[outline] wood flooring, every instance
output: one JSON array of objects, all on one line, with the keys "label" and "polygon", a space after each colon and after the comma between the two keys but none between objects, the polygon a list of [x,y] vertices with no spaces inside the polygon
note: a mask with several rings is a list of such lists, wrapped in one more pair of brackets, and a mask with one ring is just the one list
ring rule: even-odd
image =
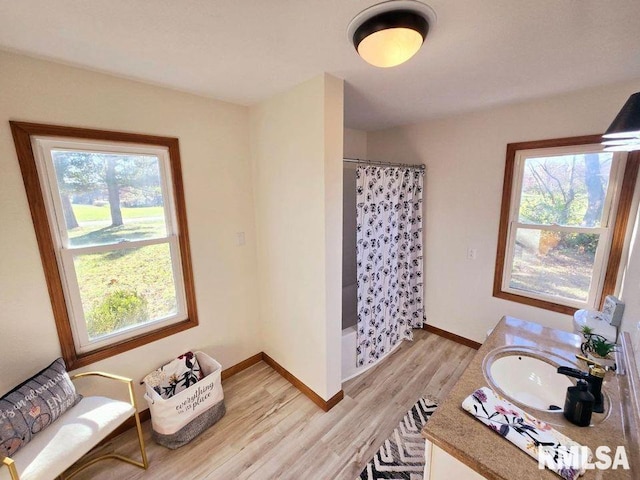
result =
[{"label": "wood flooring", "polygon": [[[190,480],[233,480],[237,479],[286,480],[353,480],[408,410],[422,394],[439,400],[449,391],[477,351],[423,330],[416,330],[414,342],[405,342],[379,365],[342,385],[346,397],[327,414],[262,361],[223,382],[227,414],[217,424],[185,447],[172,451],[154,444],[150,435],[150,421],[143,425],[150,465],[147,471],[113,460],[99,462],[74,478],[80,480],[132,479],[157,480],[171,479]],[[131,456],[138,455],[135,433],[131,429],[100,448],[99,453],[112,451]]]}]

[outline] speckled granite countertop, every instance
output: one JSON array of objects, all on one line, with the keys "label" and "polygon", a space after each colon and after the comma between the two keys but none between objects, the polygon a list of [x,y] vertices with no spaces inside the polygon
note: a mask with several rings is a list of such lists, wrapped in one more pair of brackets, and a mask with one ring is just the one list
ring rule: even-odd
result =
[{"label": "speckled granite countertop", "polygon": [[[575,360],[575,354],[579,352],[580,336],[509,317],[504,317],[480,349],[449,394],[442,402],[422,431],[423,436],[434,444],[490,480],[559,480],[559,476],[549,470],[539,471],[537,461],[491,430],[461,408],[462,401],[479,387],[491,385],[485,375],[483,367],[483,360],[496,349],[515,346],[542,350],[552,356],[556,363],[586,370],[586,363]],[[620,374],[607,373],[603,387],[611,406],[607,414],[594,414],[592,422],[594,426],[583,428],[575,426],[566,421],[561,412],[554,413],[538,410],[513,402],[532,415],[551,424],[558,430],[581,444],[589,446],[592,450],[601,445],[608,445],[614,452],[618,445],[624,445],[631,465],[631,470],[590,470],[580,479],[589,480],[639,479],[640,475],[638,441],[640,423],[638,416],[639,383],[635,364],[625,358],[629,353],[630,343],[627,335],[623,340],[623,348],[618,360]]]}]

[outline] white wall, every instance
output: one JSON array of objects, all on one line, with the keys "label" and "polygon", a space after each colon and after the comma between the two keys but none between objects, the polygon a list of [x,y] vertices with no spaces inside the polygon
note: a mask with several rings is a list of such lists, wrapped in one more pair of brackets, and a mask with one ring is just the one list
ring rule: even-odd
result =
[{"label": "white wall", "polygon": [[343,155],[344,145],[344,80],[324,74],[324,144],[325,234],[325,274],[326,310],[324,322],[325,326],[325,340],[326,350],[325,399],[329,399],[342,389],[342,372],[341,357],[342,353],[341,316],[342,294],[341,284],[342,256]]},{"label": "white wall", "polygon": [[[571,317],[492,297],[492,292],[506,147],[508,143],[542,139],[601,133],[606,129],[630,94],[640,90],[640,81],[599,88],[397,128],[367,133],[367,149],[370,159],[387,160],[426,164],[425,220],[426,254],[425,304],[428,323],[435,326],[477,341],[482,341],[487,330],[504,315],[510,315],[566,330],[571,330]],[[477,249],[477,260],[466,260],[467,247]],[[640,254],[632,267],[634,271],[640,270]]]},{"label": "white wall", "polygon": [[640,213],[637,209],[640,202],[640,178],[639,176],[636,186],[632,211],[635,210],[635,214],[629,221],[630,226],[633,230],[630,243],[627,254],[627,262],[623,269],[623,281],[621,291],[620,298],[625,304],[625,308],[621,326],[621,330],[627,331],[631,333],[632,343],[639,370],[640,368]]},{"label": "white wall", "polygon": [[367,133],[366,131],[347,128],[344,128],[344,138],[343,153],[345,158],[363,159],[367,159]]},{"label": "white wall", "polygon": [[[345,162],[343,172],[343,227],[342,258],[342,329],[355,324],[357,309],[357,286],[356,249],[356,188],[355,190],[357,164]],[[350,158],[367,159],[367,132],[359,130],[344,128],[344,158]]]},{"label": "white wall", "polygon": [[[0,214],[1,229],[0,242],[0,394],[33,374],[60,355],[60,349],[34,231],[8,121],[17,120],[179,137],[200,326],[97,363],[88,367],[132,377],[137,380],[172,357],[190,349],[203,349],[228,367],[260,351],[255,274],[256,265],[254,218],[249,157],[249,121],[247,108],[57,64],[0,52]],[[246,246],[236,246],[236,232],[246,232]]]},{"label": "white wall", "polygon": [[328,399],[340,390],[340,280],[341,256],[343,105],[342,81],[323,74],[251,108],[251,149],[257,232],[258,283],[264,351],[323,398]]}]

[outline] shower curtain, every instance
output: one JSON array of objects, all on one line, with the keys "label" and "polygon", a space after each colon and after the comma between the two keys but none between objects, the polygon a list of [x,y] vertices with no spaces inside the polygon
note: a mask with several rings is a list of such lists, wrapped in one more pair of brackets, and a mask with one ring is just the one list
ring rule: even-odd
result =
[{"label": "shower curtain", "polygon": [[357,286],[358,300],[357,347],[357,365],[361,366],[375,362],[400,341],[413,338],[412,329],[422,327],[424,318],[423,295],[422,207],[423,178],[425,173],[421,170],[401,167],[360,166],[357,170],[356,200],[357,208]]}]

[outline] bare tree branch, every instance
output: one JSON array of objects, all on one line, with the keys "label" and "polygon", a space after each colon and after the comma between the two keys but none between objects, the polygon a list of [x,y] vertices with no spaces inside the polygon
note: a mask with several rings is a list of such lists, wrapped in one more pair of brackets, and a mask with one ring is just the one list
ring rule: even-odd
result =
[{"label": "bare tree branch", "polygon": [[552,204],[556,203],[555,202],[555,197],[552,191],[548,187],[546,183],[543,180],[540,175],[534,167],[530,164],[529,166],[532,174],[536,182],[539,186],[543,197],[548,196]]},{"label": "bare tree branch", "polygon": [[562,186],[562,184],[549,170],[546,164],[547,163],[543,164],[539,164],[548,177],[556,182],[566,204],[567,198],[566,194]]}]

